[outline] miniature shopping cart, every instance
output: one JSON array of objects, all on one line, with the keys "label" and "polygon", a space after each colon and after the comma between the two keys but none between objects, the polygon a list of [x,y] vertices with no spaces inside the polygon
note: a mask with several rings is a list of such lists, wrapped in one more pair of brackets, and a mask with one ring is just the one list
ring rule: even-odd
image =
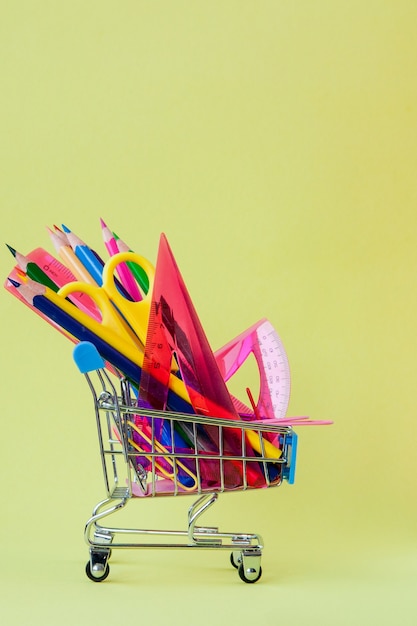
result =
[{"label": "miniature shopping cart", "polygon": [[[291,484],[294,480],[297,438],[291,427],[267,424],[263,421],[221,419],[193,414],[154,410],[140,406],[130,383],[124,378],[114,378],[104,367],[104,362],[93,345],[82,341],[74,350],[74,360],[86,379],[93,395],[101,460],[107,497],[95,506],[85,528],[85,538],[91,554],[86,566],[87,577],[96,582],[104,581],[109,573],[109,560],[113,549],[155,548],[229,549],[231,562],[244,582],[254,583],[262,576],[261,561],[263,542],[259,534],[219,532],[215,527],[197,526],[196,521],[217,500],[219,493],[277,486],[286,480]],[[131,499],[197,494],[198,498],[188,510],[187,530],[156,530],[107,526],[104,521],[125,507]]]}]

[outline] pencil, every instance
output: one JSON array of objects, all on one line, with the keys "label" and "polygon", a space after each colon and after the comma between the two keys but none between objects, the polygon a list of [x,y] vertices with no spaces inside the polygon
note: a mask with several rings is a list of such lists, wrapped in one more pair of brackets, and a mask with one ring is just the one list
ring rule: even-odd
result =
[{"label": "pencil", "polygon": [[[92,249],[79,238],[78,236],[63,225],[68,242],[76,256],[82,264],[99,286],[102,286],[103,282],[103,270],[105,263],[96,251]],[[127,300],[134,301],[131,295],[116,277],[114,275],[114,281],[120,294],[124,296]]]},{"label": "pencil", "polygon": [[42,284],[47,286],[56,292],[60,289],[39,266],[28,258],[14,249],[10,245],[6,244],[6,245],[12,254],[15,258],[18,266],[28,277]]},{"label": "pencil", "polygon": [[40,317],[72,341],[77,341],[74,337],[53,320],[48,317],[39,310],[35,308],[31,302],[21,293],[25,291],[21,286],[27,283],[22,281],[28,281],[27,275],[24,275],[22,279],[16,271],[15,271],[10,275],[9,275],[5,284],[5,288],[13,295]]},{"label": "pencil", "polygon": [[55,233],[60,239],[61,240],[63,245],[69,245],[69,242],[65,232],[56,225],[54,223],[54,229]]},{"label": "pencil", "polygon": [[100,287],[102,284],[102,276],[104,263],[97,254],[95,254],[89,246],[73,232],[68,229],[65,225],[62,225],[65,234],[69,244],[77,257]]},{"label": "pencil", "polygon": [[[23,297],[30,306],[36,309],[80,341],[89,341],[94,344],[104,360],[110,363],[125,375],[131,383],[139,388],[143,362],[143,354],[101,324],[97,322],[68,302],[64,298],[47,287],[29,279],[25,283],[19,284],[16,280],[12,283],[21,297]],[[172,376],[170,380],[170,388],[168,392],[168,405],[171,410],[186,413],[194,413],[184,385],[178,378]]]},{"label": "pencil", "polygon": [[[136,280],[146,295],[149,290],[149,279],[144,269],[135,263],[127,261],[127,265],[134,276]],[[113,234],[114,238],[116,242],[117,246],[119,252],[133,252],[133,250],[122,240],[114,233]]]},{"label": "pencil", "polygon": [[48,228],[46,228],[53,244],[61,259],[78,279],[89,284],[97,285],[97,283],[81,262],[77,257],[69,244],[64,244],[61,237],[55,232]]},{"label": "pencil", "polygon": [[[129,266],[125,263],[121,263],[116,267],[121,281],[125,288],[129,293],[134,301],[142,301],[142,295],[136,284]],[[109,255],[112,256],[119,253],[119,249],[116,240],[113,235],[113,234],[104,221],[100,218],[103,240]]]}]

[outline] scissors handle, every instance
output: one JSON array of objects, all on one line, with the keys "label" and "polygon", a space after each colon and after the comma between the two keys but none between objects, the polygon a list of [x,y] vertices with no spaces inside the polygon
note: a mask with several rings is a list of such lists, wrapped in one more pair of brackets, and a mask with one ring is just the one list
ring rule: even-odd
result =
[{"label": "scissors handle", "polygon": [[[146,342],[147,331],[150,313],[152,293],[154,281],[155,269],[153,265],[145,258],[138,254],[130,251],[126,251],[117,254],[111,257],[105,264],[103,271],[103,288],[106,292],[109,298],[118,309],[131,327],[144,346]],[[118,265],[127,262],[133,263],[139,266],[146,272],[149,282],[149,288],[148,293],[144,295],[142,300],[135,302],[128,300],[122,296],[117,288],[115,281],[115,271]]]},{"label": "scissors handle", "polygon": [[138,339],[135,334],[123,318],[116,310],[103,287],[94,286],[80,281],[73,281],[65,285],[59,290],[58,295],[65,298],[74,293],[83,294],[87,295],[95,305],[102,321],[95,320],[98,334],[101,335],[105,332],[110,331],[117,344],[119,339],[123,340],[136,349],[143,349],[142,343],[138,341]]},{"label": "scissors handle", "polygon": [[[107,261],[103,268],[103,283],[101,287],[78,281],[70,282],[59,290],[59,294],[65,298],[72,293],[82,293],[88,295],[95,304],[101,315],[101,322],[102,326],[112,331],[135,347],[144,351],[151,304],[151,290],[153,285],[155,269],[148,260],[136,253],[130,252],[123,252],[115,255]],[[143,300],[136,302],[132,302],[120,294],[115,278],[115,272],[117,265],[129,261],[138,265],[147,273],[150,287],[148,294],[144,296]]]},{"label": "scissors handle", "polygon": [[106,287],[108,293],[119,295],[114,279],[114,273],[117,266],[122,263],[134,263],[144,270],[149,280],[149,288],[145,298],[150,299],[154,280],[155,268],[152,263],[142,256],[132,251],[127,251],[123,252],[120,252],[112,256],[106,262],[103,269],[103,283]]}]

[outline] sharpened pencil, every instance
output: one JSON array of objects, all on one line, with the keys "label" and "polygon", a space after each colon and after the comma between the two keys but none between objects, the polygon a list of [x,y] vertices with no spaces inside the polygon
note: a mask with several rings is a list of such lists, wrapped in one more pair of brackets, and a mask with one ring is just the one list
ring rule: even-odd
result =
[{"label": "sharpened pencil", "polygon": [[[69,244],[75,255],[91,276],[100,287],[103,283],[103,270],[105,263],[96,251],[91,248],[81,239],[64,225],[63,226],[64,230]],[[131,295],[118,279],[114,276],[115,283],[120,293],[128,300],[133,301],[133,299]]]},{"label": "sharpened pencil", "polygon": [[[149,290],[149,278],[144,270],[140,266],[135,263],[127,261],[127,265],[130,270],[143,291],[146,295]],[[113,233],[117,246],[119,252],[132,252],[133,250],[122,240],[114,233]]]},{"label": "sharpened pencil", "polygon": [[[142,295],[136,283],[132,273],[129,267],[126,263],[120,263],[117,267],[117,272],[124,287],[129,293],[134,301],[142,301]],[[113,234],[104,221],[100,218],[103,240],[109,255],[112,256],[120,252],[116,241]]]},{"label": "sharpened pencil", "polygon": [[48,228],[47,229],[52,242],[62,261],[63,261],[76,277],[79,280],[89,284],[97,285],[97,283],[75,254],[70,245],[63,244],[61,237],[55,232]]},{"label": "sharpened pencil", "polygon": [[[13,284],[20,296],[24,298],[28,304],[36,309],[80,341],[89,341],[94,344],[102,357],[125,375],[135,386],[139,386],[143,363],[143,354],[124,341],[117,335],[72,305],[61,296],[45,286],[29,279],[25,283],[20,284],[14,280]],[[171,386],[168,393],[169,407],[172,410],[187,413],[194,413],[188,398],[188,394],[182,382],[177,378],[172,376],[170,380]]]},{"label": "sharpened pencil", "polygon": [[5,244],[15,258],[18,266],[22,271],[26,273],[28,277],[42,284],[47,286],[56,292],[60,289],[59,288],[54,281],[52,281],[49,277],[37,264],[33,262],[27,257],[20,253],[10,246],[11,245]]},{"label": "sharpened pencil", "polygon": [[64,225],[62,226],[69,244],[77,257],[100,287],[103,283],[102,278],[104,263],[96,253],[95,255],[91,248],[89,248],[82,239]]}]

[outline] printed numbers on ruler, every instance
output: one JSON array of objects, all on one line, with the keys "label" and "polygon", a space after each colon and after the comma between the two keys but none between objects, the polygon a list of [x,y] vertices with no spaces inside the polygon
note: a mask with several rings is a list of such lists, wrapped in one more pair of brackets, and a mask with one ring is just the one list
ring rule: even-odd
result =
[{"label": "printed numbers on ruler", "polygon": [[281,418],[285,417],[289,402],[290,392],[290,371],[287,356],[283,345],[277,333],[269,321],[264,321],[256,330],[258,349],[256,345],[253,346],[260,367],[261,381],[260,395],[258,405],[261,413],[277,418]]}]

